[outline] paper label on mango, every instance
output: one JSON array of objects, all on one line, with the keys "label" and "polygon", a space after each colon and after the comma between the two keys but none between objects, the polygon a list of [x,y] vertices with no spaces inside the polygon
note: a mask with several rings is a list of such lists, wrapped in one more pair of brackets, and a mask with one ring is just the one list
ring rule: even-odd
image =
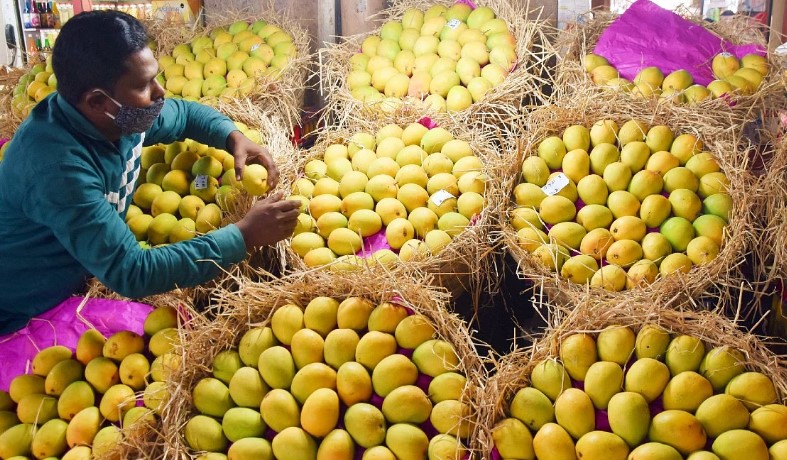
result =
[{"label": "paper label on mango", "polygon": [[430,197],[430,201],[437,206],[439,206],[447,200],[456,197],[449,192],[445,190],[439,190]]},{"label": "paper label on mango", "polygon": [[259,48],[261,44],[255,44],[251,47],[250,51],[252,52]]},{"label": "paper label on mango", "polygon": [[550,180],[542,187],[542,191],[548,196],[552,196],[558,193],[570,183],[569,179],[564,173],[559,173]]},{"label": "paper label on mango", "polygon": [[461,22],[460,20],[456,19],[452,19],[446,23],[446,27],[450,27],[451,29],[455,29],[460,26]]},{"label": "paper label on mango", "polygon": [[203,190],[208,188],[208,183],[209,185],[208,177],[210,176],[204,175],[197,175],[194,180],[194,185],[196,190]]}]

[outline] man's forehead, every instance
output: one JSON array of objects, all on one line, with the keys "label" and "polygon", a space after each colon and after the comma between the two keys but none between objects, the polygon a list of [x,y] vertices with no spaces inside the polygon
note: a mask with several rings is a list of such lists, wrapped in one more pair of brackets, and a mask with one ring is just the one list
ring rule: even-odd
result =
[{"label": "man's forehead", "polygon": [[158,72],[158,64],[152,52],[149,48],[146,47],[141,50],[130,55],[129,56],[126,61],[127,67],[131,72],[132,76],[136,76],[152,78],[151,73],[154,77]]}]

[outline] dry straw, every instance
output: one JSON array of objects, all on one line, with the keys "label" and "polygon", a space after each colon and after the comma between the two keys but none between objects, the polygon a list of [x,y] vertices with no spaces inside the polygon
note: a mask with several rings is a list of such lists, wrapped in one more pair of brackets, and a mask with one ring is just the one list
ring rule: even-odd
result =
[{"label": "dry straw", "polygon": [[675,335],[691,335],[702,339],[708,350],[714,347],[727,346],[739,349],[744,353],[747,369],[760,372],[771,377],[776,387],[779,401],[783,403],[787,401],[787,357],[774,354],[762,338],[742,330],[735,320],[731,320],[721,314],[725,307],[720,298],[718,307],[711,311],[699,311],[691,302],[674,304],[674,299],[659,297],[646,302],[631,302],[625,299],[613,305],[600,306],[590,301],[570,307],[548,306],[555,314],[544,334],[528,348],[516,350],[499,360],[498,373],[489,379],[482,405],[487,411],[482,417],[483,423],[488,429],[481,437],[485,453],[490,453],[494,445],[491,436],[491,429],[495,423],[508,415],[508,404],[519,389],[529,385],[531,372],[538,363],[546,359],[558,359],[561,341],[572,334],[581,333],[595,334],[610,326],[630,327],[636,333],[644,325],[657,325]]},{"label": "dry straw", "polygon": [[[558,60],[555,81],[555,97],[559,100],[570,99],[576,94],[592,93],[596,98],[606,98],[615,92],[624,94],[623,100],[637,101],[639,98],[628,93],[595,84],[584,70],[583,63],[584,56],[593,52],[601,34],[619,16],[610,12],[595,11],[585,15],[587,22],[559,32],[556,44]],[[736,96],[732,101],[723,98],[706,100],[691,105],[660,100],[655,97],[649,99],[653,105],[665,103],[674,105],[673,111],[679,115],[688,117],[701,116],[711,119],[721,126],[741,126],[756,119],[765,102],[784,88],[780,73],[775,70],[781,68],[775,57],[769,54],[768,60],[772,71],[753,94]],[[760,28],[752,25],[750,17],[737,16],[732,19],[708,24],[699,17],[691,16],[685,12],[678,11],[683,16],[721,38],[737,45],[748,44],[760,45],[763,49],[767,49],[767,41]]]},{"label": "dry straw", "polygon": [[[387,276],[369,277],[363,274],[348,275],[337,279],[322,271],[291,276],[263,284],[239,279],[240,288],[237,292],[219,291],[215,292],[212,312],[215,316],[208,326],[187,332],[183,349],[185,360],[168,384],[171,399],[164,411],[162,433],[165,445],[164,454],[157,458],[189,458],[189,450],[183,437],[183,427],[194,412],[191,391],[199,380],[210,375],[213,358],[220,352],[237,346],[243,334],[251,328],[269,325],[273,312],[291,302],[304,308],[314,297],[325,296],[341,299],[357,295],[376,303],[391,301],[410,308],[417,314],[425,315],[432,321],[438,337],[452,344],[460,360],[458,371],[467,376],[468,384],[463,399],[479,413],[475,403],[480,397],[485,380],[485,370],[476,350],[480,344],[474,342],[464,323],[457,316],[447,313],[446,306],[449,297],[445,291],[426,286],[430,283],[418,279]],[[473,418],[471,435],[468,445],[472,448],[482,428]]]},{"label": "dry straw", "polygon": [[[354,119],[365,120],[386,117],[390,113],[396,113],[414,111],[438,120],[454,119],[458,122],[493,126],[519,118],[522,109],[543,105],[549,99],[546,93],[548,66],[555,53],[552,47],[553,29],[540,17],[541,9],[531,8],[529,1],[489,0],[476,5],[489,7],[509,24],[509,29],[516,39],[517,61],[513,70],[502,84],[489,91],[483,99],[462,111],[448,114],[436,112],[417,98],[407,97],[395,104],[385,101],[372,104],[366,104],[354,98],[346,84],[350,58],[360,51],[363,40],[370,35],[379,35],[381,26],[371,32],[344,38],[340,44],[329,44],[319,52],[320,89],[326,100],[326,111],[324,115],[333,124],[343,125]],[[374,23],[380,24],[389,20],[401,20],[406,9],[415,8],[423,11],[436,4],[448,6],[456,3],[452,0],[394,0],[391,7],[370,18]]]},{"label": "dry straw", "polygon": [[[365,265],[358,268],[372,275],[390,272],[402,275],[419,276],[425,273],[434,275],[433,281],[438,285],[447,288],[454,296],[468,290],[476,303],[482,290],[494,290],[499,278],[492,253],[490,234],[502,209],[506,193],[501,187],[505,164],[490,136],[477,129],[446,121],[437,124],[450,132],[457,139],[467,141],[485,168],[484,172],[489,178],[486,183],[485,198],[485,207],[479,215],[473,219],[471,224],[437,255],[407,262],[399,262],[393,266]],[[351,137],[358,132],[375,133],[387,124],[395,124],[404,127],[421,119],[416,113],[394,115],[387,119],[354,120],[350,125],[338,128],[326,128],[318,132],[316,144],[301,156],[297,176],[291,177],[291,182],[303,175],[304,167],[308,161],[322,158],[327,147],[335,143],[349,143]],[[300,272],[309,270],[302,259],[291,249],[288,241],[279,245],[289,272]]]},{"label": "dry straw", "polygon": [[[510,155],[509,169],[504,187],[511,198],[513,189],[521,180],[521,162],[529,156],[536,155],[539,142],[548,136],[561,135],[565,128],[577,124],[589,127],[598,120],[613,119],[619,126],[629,119],[637,119],[651,126],[666,125],[677,135],[687,133],[693,134],[705,145],[704,150],[713,153],[730,182],[729,190],[733,203],[721,250],[717,258],[705,265],[693,267],[689,274],[675,273],[657,280],[652,284],[619,292],[614,292],[569,282],[557,273],[545,267],[519,246],[516,232],[507,217],[500,234],[505,247],[517,262],[519,276],[533,281],[543,287],[551,301],[571,305],[581,304],[585,298],[591,298],[598,302],[615,304],[622,299],[645,301],[650,298],[681,293],[689,297],[696,296],[713,287],[723,292],[728,292],[744,284],[741,267],[753,238],[754,191],[758,183],[748,169],[749,163],[748,147],[744,144],[734,127],[720,127],[714,124],[712,117],[705,118],[700,114],[688,118],[672,104],[661,104],[653,108],[648,101],[626,101],[619,95],[610,94],[605,100],[594,100],[588,95],[576,98],[568,105],[546,107],[534,112],[522,127],[526,133]],[[509,197],[509,213],[516,205]]]},{"label": "dry straw", "polygon": [[188,43],[196,37],[206,35],[215,27],[225,27],[236,21],[253,22],[260,19],[277,26],[292,36],[297,54],[282,71],[278,79],[263,75],[257,76],[257,85],[248,96],[235,98],[209,98],[204,101],[227,114],[245,110],[259,111],[263,114],[280,120],[283,127],[290,133],[300,122],[300,117],[307,77],[311,62],[309,33],[299,25],[297,21],[276,9],[273,0],[264,1],[260,9],[253,11],[240,10],[227,12],[221,16],[211,15],[210,27],[195,26],[191,27],[175,27],[164,22],[152,21],[146,23],[150,36],[155,40],[157,48],[156,56],[170,54],[177,44]]},{"label": "dry straw", "polygon": [[27,73],[30,69],[26,67],[20,68],[11,68],[3,67],[0,71],[0,106],[3,110],[0,114],[0,138],[11,138],[23,120],[19,113],[12,107],[13,93],[15,88],[18,84],[21,77]]}]

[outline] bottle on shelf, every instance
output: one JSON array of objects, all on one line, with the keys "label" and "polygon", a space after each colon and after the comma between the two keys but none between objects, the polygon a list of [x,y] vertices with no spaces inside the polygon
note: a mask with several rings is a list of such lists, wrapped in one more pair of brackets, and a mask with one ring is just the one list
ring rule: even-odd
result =
[{"label": "bottle on shelf", "polygon": [[47,20],[47,28],[54,28],[54,20],[52,12],[52,2],[51,1],[45,3],[45,8]]},{"label": "bottle on shelf", "polygon": [[56,29],[58,29],[62,26],[60,13],[57,2],[52,2],[52,23],[53,21],[52,27]]},{"label": "bottle on shelf", "polygon": [[30,4],[29,0],[25,0],[23,10],[23,17],[22,15],[23,23],[23,27],[26,28],[31,28],[32,26],[30,20]]},{"label": "bottle on shelf", "polygon": [[31,2],[30,20],[31,28],[37,28],[41,27],[40,17],[36,2]]}]

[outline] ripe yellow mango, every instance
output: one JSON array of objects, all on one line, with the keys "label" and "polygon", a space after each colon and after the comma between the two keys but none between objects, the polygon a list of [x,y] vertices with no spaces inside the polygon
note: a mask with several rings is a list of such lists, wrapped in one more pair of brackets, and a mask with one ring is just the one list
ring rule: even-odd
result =
[{"label": "ripe yellow mango", "polygon": [[315,391],[322,388],[332,389],[336,389],[337,372],[332,368],[323,363],[311,363],[298,370],[293,379],[289,390],[300,404],[303,404],[310,395]]},{"label": "ripe yellow mango", "polygon": [[629,392],[623,392],[615,395],[610,399],[608,407],[608,418],[610,426],[613,432],[625,441],[628,445],[633,447],[639,445],[645,438],[648,434],[650,422],[650,414],[648,403],[643,396],[637,393]]},{"label": "ripe yellow mango", "polygon": [[40,376],[45,377],[56,364],[61,361],[72,358],[72,352],[69,348],[62,346],[51,346],[39,351],[34,357],[32,363],[32,373]]}]

